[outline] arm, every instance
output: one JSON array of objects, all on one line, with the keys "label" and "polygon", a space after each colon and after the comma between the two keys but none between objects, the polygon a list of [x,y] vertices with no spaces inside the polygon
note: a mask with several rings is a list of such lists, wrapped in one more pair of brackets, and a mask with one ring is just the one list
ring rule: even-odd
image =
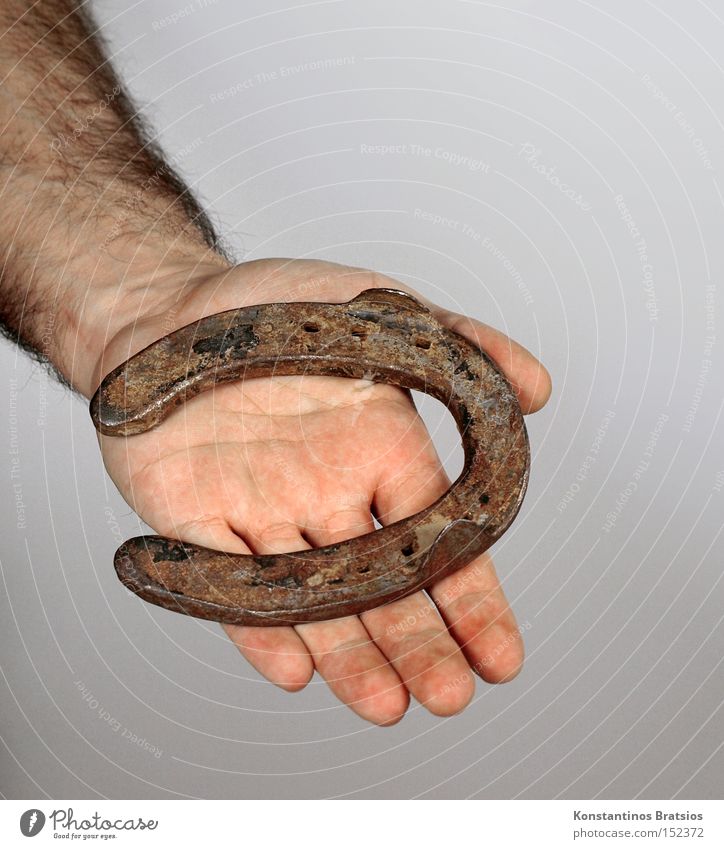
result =
[{"label": "arm", "polygon": [[[131,106],[72,0],[45,0],[42,6],[7,0],[0,11],[0,73],[3,79],[0,123],[1,203],[0,208],[0,308],[4,331],[57,370],[59,376],[88,398],[104,374],[152,341],[204,315],[248,304],[290,300],[347,301],[366,288],[399,284],[373,272],[320,262],[265,259],[233,267],[218,249],[209,222],[187,189],[144,138]],[[449,484],[423,424],[406,394],[392,386],[328,377],[266,378],[224,386],[194,398],[152,432],[125,439],[100,439],[107,470],[128,502],[156,532],[206,546],[239,553],[272,553],[325,545],[373,530],[373,516],[384,524],[409,516],[434,501]],[[433,713],[445,715],[459,711],[472,697],[474,673],[491,682],[513,678],[522,663],[522,639],[487,554],[429,590],[359,616],[289,628],[226,627],[227,633],[249,661],[270,680],[290,691],[304,686],[316,668],[340,699],[367,720],[387,725],[403,716],[411,693]],[[442,320],[488,351],[517,388],[524,412],[540,409],[551,391],[547,372],[528,352],[495,330],[471,319],[439,311]]]},{"label": "arm", "polygon": [[143,133],[136,114],[84,17],[73,0],[47,0],[32,5],[24,0],[5,0],[0,11],[0,197],[0,318],[6,333],[34,354],[49,361],[66,381],[87,396],[93,389],[98,354],[131,316],[162,309],[178,296],[178,269],[193,268],[194,278],[230,265],[219,253],[212,226],[192,194]]}]

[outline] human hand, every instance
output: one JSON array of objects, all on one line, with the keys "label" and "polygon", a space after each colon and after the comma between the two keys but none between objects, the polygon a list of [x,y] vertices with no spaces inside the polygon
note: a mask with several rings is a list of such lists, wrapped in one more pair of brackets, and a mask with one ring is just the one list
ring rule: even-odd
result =
[{"label": "human hand", "polygon": [[[230,552],[277,553],[327,545],[374,530],[373,515],[384,525],[416,513],[441,495],[450,486],[430,438],[407,393],[396,387],[353,379],[306,376],[257,379],[219,386],[194,398],[152,431],[125,439],[100,437],[106,468],[128,503],[160,534]],[[411,694],[433,714],[450,715],[463,709],[474,693],[474,671],[490,682],[510,681],[522,665],[523,649],[520,634],[489,557],[484,555],[429,589],[358,616],[288,627],[224,626],[241,653],[270,681],[290,691],[304,687],[316,668],[337,696],[363,718],[379,724],[392,724],[403,716]],[[155,302],[127,321],[106,347],[95,369],[95,381],[129,356],[174,329],[210,314],[248,304],[279,301],[347,301],[364,289],[380,286],[406,287],[374,272],[314,261],[263,260],[226,270],[201,268],[194,274],[179,271],[179,287],[169,279]],[[548,374],[533,356],[499,332],[467,318],[436,309],[439,320],[485,349],[515,386],[524,412],[534,412],[545,403],[551,390]]]}]

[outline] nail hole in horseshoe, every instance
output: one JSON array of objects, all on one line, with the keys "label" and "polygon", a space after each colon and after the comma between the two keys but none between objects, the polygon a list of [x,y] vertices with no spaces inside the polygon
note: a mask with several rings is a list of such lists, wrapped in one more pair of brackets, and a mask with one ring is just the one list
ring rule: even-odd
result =
[{"label": "nail hole in horseshoe", "polygon": [[303,326],[303,331],[310,333],[314,333],[319,332],[320,328],[319,325],[313,322],[306,322]]},{"label": "nail hole in horseshoe", "polygon": [[410,544],[401,549],[401,553],[406,557],[411,557],[414,552],[414,545]]},{"label": "nail hole in horseshoe", "polygon": [[431,341],[427,339],[423,338],[417,338],[415,341],[415,346],[422,349],[427,350],[431,347]]}]

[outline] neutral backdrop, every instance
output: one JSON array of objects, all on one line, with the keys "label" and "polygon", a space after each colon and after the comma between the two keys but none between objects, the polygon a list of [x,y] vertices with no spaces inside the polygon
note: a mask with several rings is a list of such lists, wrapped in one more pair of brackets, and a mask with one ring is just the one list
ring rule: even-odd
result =
[{"label": "neutral backdrop", "polygon": [[[416,704],[396,728],[371,728],[335,701],[318,677],[301,694],[287,695],[258,677],[216,626],[148,606],[124,590],[111,567],[114,549],[140,525],[104,473],[86,407],[7,342],[0,348],[4,411],[0,680],[1,792],[5,797],[563,797],[567,798],[716,797],[722,786],[722,593],[724,478],[721,282],[724,265],[724,49],[724,10],[717,2],[478,2],[474,0],[323,0],[311,3],[269,0],[105,0],[94,7],[119,68],[167,152],[196,189],[239,259],[279,256],[318,257],[377,268],[512,334],[547,363],[555,388],[550,405],[528,421],[533,453],[531,487],[520,518],[495,549],[499,571],[525,631],[529,659],[522,675],[507,687],[478,684],[475,700],[461,716],[438,720]],[[430,401],[422,406],[450,470],[460,467],[458,437],[448,413]]]}]

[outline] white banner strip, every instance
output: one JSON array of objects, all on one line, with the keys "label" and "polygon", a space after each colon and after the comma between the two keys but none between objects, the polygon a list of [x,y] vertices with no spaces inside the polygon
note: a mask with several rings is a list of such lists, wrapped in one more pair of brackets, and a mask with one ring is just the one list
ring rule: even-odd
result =
[{"label": "white banner strip", "polygon": [[317,849],[386,849],[393,846],[450,849],[459,843],[461,847],[556,847],[657,846],[724,847],[724,804],[720,801],[477,801],[169,801],[48,801],[29,800],[0,802],[0,847],[29,846],[28,838],[37,839],[33,846],[102,843],[117,846],[209,847],[223,845],[268,847],[312,845]]}]

